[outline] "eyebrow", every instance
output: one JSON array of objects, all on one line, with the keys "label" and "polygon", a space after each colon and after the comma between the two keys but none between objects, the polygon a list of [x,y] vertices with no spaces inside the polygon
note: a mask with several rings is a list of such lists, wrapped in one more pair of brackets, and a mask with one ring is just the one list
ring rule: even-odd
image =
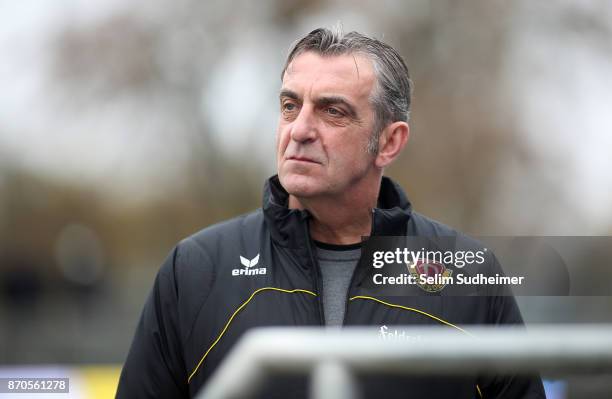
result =
[{"label": "eyebrow", "polygon": [[[346,109],[350,117],[354,119],[358,119],[357,112],[355,106],[342,96],[323,96],[315,100],[315,104],[319,107],[329,105],[339,104],[343,105]],[[298,101],[302,101],[299,95],[291,90],[287,89],[281,89],[279,96],[280,99],[285,98],[289,98]]]},{"label": "eyebrow", "polygon": [[358,119],[356,110],[354,106],[347,100],[343,97],[339,96],[323,96],[325,97],[318,98],[315,102],[318,106],[322,106],[338,104],[342,104],[346,109],[349,115],[353,119]]},{"label": "eyebrow", "polygon": [[281,99],[285,97],[288,98],[290,98],[296,100],[300,100],[299,96],[294,92],[290,90],[286,89],[282,89],[279,94],[279,98]]}]

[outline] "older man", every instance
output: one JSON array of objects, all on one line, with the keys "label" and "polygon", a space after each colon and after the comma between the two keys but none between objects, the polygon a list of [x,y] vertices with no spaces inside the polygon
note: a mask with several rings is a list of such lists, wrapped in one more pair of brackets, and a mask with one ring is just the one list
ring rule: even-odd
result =
[{"label": "older man", "polygon": [[[411,83],[405,63],[391,46],[353,31],[345,35],[325,29],[316,29],[297,42],[289,54],[282,75],[277,143],[278,175],[269,179],[264,188],[263,209],[207,228],[180,242],[162,266],[147,302],[121,376],[117,396],[123,398],[185,398],[194,396],[245,331],[256,326],[371,325],[376,326],[439,324],[451,325],[523,323],[512,296],[490,296],[471,299],[469,303],[431,295],[385,298],[362,295],[364,277],[373,266],[361,257],[362,236],[462,236],[457,232],[413,211],[401,188],[383,175],[384,168],[397,158],[408,141]],[[544,396],[540,379],[523,377],[474,377],[466,378],[422,378],[383,383],[364,379],[365,395],[455,398],[538,398]],[[307,392],[302,381],[277,381],[265,388],[265,396],[300,397]]]}]

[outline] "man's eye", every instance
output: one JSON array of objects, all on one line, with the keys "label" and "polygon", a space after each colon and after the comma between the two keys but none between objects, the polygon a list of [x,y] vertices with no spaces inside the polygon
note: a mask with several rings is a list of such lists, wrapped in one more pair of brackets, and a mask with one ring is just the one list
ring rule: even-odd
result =
[{"label": "man's eye", "polygon": [[295,110],[295,104],[291,103],[286,103],[282,104],[282,110],[285,111],[291,111]]},{"label": "man's eye", "polygon": [[332,107],[328,107],[326,110],[327,113],[332,116],[341,116],[342,114],[342,113],[339,109]]}]

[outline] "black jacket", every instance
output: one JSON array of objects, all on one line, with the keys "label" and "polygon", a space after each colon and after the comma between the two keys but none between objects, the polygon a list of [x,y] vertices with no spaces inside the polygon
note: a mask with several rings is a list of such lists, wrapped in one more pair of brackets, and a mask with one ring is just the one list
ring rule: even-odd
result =
[{"label": "black jacket", "polygon": [[[325,324],[320,297],[321,280],[309,233],[309,212],[287,208],[288,195],[275,176],[267,181],[264,191],[263,209],[207,228],[179,242],[161,267],[141,316],[131,348],[121,374],[117,398],[193,398],[243,333],[256,326],[315,326]],[[452,325],[489,324],[522,324],[520,312],[512,296],[483,296],[456,298],[437,295],[378,297],[365,296],[362,283],[371,265],[360,261],[349,289],[344,325],[372,325],[376,327],[399,325],[440,325],[442,320]],[[544,398],[541,381],[535,377],[407,378],[386,381],[364,376],[361,380],[367,397],[372,396],[424,398]],[[388,178],[383,178],[377,207],[373,212],[372,236],[464,236],[450,228],[414,212],[401,188]],[[305,381],[288,378],[271,382],[262,397],[300,397],[308,393]]]}]

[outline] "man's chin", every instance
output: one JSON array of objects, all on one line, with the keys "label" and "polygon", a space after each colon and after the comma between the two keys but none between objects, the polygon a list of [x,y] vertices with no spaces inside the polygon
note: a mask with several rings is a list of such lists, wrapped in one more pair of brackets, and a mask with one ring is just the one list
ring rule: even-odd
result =
[{"label": "man's chin", "polygon": [[305,176],[301,175],[292,175],[288,176],[279,176],[279,179],[283,187],[289,194],[298,198],[308,198],[317,195],[319,190],[319,185],[314,182],[312,177]]}]

